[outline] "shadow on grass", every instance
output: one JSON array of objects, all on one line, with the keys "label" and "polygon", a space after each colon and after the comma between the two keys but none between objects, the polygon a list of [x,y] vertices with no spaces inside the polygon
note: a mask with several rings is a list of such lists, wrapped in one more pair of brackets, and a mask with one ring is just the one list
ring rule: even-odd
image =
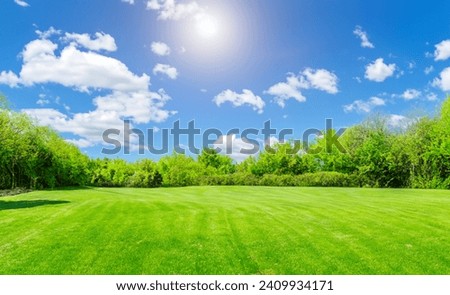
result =
[{"label": "shadow on grass", "polygon": [[7,210],[22,209],[27,208],[31,208],[49,205],[55,205],[71,203],[69,201],[49,200],[30,200],[28,201],[0,201],[0,211]]}]

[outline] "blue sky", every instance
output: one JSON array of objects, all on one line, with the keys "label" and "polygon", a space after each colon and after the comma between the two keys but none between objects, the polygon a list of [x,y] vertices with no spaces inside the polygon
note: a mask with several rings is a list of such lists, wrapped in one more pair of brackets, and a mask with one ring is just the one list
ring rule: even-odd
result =
[{"label": "blue sky", "polygon": [[[450,1],[374,1],[300,0],[295,1],[217,0],[98,0],[94,1],[2,0],[0,4],[0,92],[7,96],[15,110],[29,113],[42,124],[51,126],[92,157],[103,156],[100,151],[105,145],[101,134],[108,128],[123,129],[123,119],[130,119],[134,128],[158,130],[171,127],[178,119],[184,127],[192,119],[199,129],[218,128],[224,133],[233,128],[262,128],[265,121],[270,120],[275,128],[293,128],[298,138],[306,128],[325,129],[325,118],[333,118],[335,127],[350,126],[375,113],[385,114],[394,128],[404,126],[410,119],[427,114],[434,114],[450,89]],[[115,155],[131,159],[138,157],[135,149],[131,156]],[[239,135],[232,139],[240,145]],[[156,142],[161,143],[156,131]]]}]

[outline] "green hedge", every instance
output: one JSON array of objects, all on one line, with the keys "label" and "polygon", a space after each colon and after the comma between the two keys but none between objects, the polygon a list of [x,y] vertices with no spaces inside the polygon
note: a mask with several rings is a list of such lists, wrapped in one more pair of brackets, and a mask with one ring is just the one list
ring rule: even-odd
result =
[{"label": "green hedge", "polygon": [[297,176],[297,186],[306,186],[327,187],[353,187],[358,186],[357,178],[355,175],[351,175],[337,172],[317,172],[315,173],[308,173],[301,175]]},{"label": "green hedge", "polygon": [[315,173],[308,173],[300,175],[279,175],[267,174],[261,177],[258,177],[249,173],[238,173],[226,175],[216,175],[204,176],[199,180],[199,184],[204,186],[211,185],[231,185],[254,186],[302,186],[306,187],[310,186],[323,187],[353,187],[358,186],[356,176],[335,172],[319,172]]}]

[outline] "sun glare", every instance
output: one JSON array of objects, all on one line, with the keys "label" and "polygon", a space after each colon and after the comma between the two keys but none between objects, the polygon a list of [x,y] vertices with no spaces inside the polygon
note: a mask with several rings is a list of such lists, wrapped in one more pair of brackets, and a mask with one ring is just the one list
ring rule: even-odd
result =
[{"label": "sun glare", "polygon": [[216,7],[208,7],[208,10],[202,11],[185,20],[184,25],[179,29],[173,30],[174,36],[186,49],[182,55],[171,55],[171,59],[175,62],[184,64],[199,75],[204,75],[210,78],[211,72],[215,73],[216,77],[221,73],[234,70],[235,67],[240,67],[241,63],[245,62],[243,58],[247,53],[248,43],[252,38],[246,38],[246,29],[249,27],[239,22],[242,18],[231,10],[234,7],[219,6],[218,3]]},{"label": "sun glare", "polygon": [[215,37],[218,35],[219,27],[217,19],[209,15],[203,15],[197,19],[196,22],[196,28],[198,33],[200,37],[207,39],[210,39]]}]

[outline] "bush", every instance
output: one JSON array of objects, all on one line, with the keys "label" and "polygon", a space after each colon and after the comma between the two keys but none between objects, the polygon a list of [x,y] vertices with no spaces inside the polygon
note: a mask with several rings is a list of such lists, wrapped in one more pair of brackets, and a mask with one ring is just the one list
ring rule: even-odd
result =
[{"label": "bush", "polygon": [[231,174],[230,176],[232,180],[233,185],[244,186],[258,186],[260,181],[258,177],[252,174],[248,173],[234,173],[236,174]]},{"label": "bush", "polygon": [[162,185],[162,177],[157,170],[152,172],[139,170],[138,170],[129,178],[127,186],[129,187],[150,188],[161,187]]},{"label": "bush", "polygon": [[255,186],[302,186],[306,187],[310,186],[321,187],[353,187],[358,186],[357,176],[334,172],[318,172],[316,173],[308,173],[301,175],[293,176],[295,175],[280,175],[268,174],[258,177],[249,173],[238,173],[226,175],[210,175],[204,176],[199,179],[199,184],[204,186],[213,185],[226,185]]},{"label": "bush", "polygon": [[217,186],[224,185],[253,186],[257,186],[260,185],[260,179],[256,176],[249,173],[245,173],[239,172],[234,174],[214,175],[205,175],[199,178],[198,185],[208,186],[208,185],[212,186],[217,185]]},{"label": "bush", "polygon": [[265,186],[297,186],[298,182],[296,176],[290,175],[281,175],[265,174],[260,180],[260,185]]},{"label": "bush", "polygon": [[356,176],[352,175],[345,174],[337,172],[318,172],[314,173],[308,173],[301,175],[296,176],[297,180],[296,184],[299,186],[305,186],[326,187],[353,187],[357,186],[357,180]]},{"label": "bush", "polygon": [[226,174],[222,174],[224,175],[210,175],[202,176],[199,181],[200,186],[219,186],[234,185],[232,175]]}]

